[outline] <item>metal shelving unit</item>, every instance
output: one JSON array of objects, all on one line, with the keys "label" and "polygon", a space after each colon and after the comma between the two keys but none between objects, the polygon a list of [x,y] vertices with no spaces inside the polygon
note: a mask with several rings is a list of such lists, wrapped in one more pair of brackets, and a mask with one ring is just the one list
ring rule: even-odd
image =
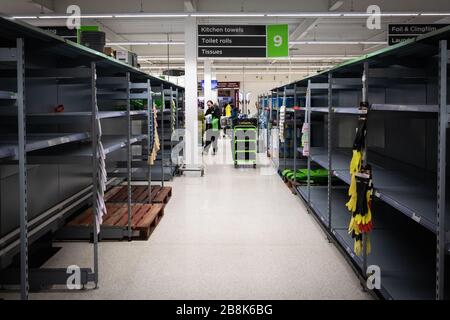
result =
[{"label": "metal shelving unit", "polygon": [[[306,92],[298,93],[306,98],[306,122],[315,113],[320,125],[312,127],[311,137],[321,142],[311,148],[308,163],[314,163],[329,170],[328,186],[319,187],[312,185],[298,187],[297,192],[323,227],[327,234],[354,267],[363,285],[366,280],[366,267],[373,264],[382,267],[382,289],[376,292],[386,299],[448,299],[449,288],[445,288],[445,277],[449,275],[449,266],[444,263],[449,253],[450,211],[447,207],[448,196],[446,190],[446,159],[448,116],[448,62],[450,27],[441,30],[351,61],[295,83],[299,87],[307,87]],[[353,240],[347,231],[350,215],[346,208],[348,186],[351,182],[349,168],[352,152],[352,145],[358,116],[368,113],[367,146],[365,161],[372,166],[374,189],[373,210],[375,229],[371,234],[372,254],[359,257],[353,253]],[[369,111],[359,108],[361,101],[369,102]],[[272,90],[278,92],[294,84]],[[409,239],[413,239],[417,247],[412,247]]]},{"label": "metal shelving unit", "polygon": [[[159,86],[164,89],[173,88],[182,93],[184,89],[161,79],[152,77],[140,70],[83,46],[70,42],[20,21],[0,18],[2,46],[0,50],[0,67],[7,66],[0,76],[0,91],[2,127],[0,134],[0,195],[2,204],[0,214],[0,280],[3,285],[20,285],[21,299],[28,299],[30,284],[35,288],[51,285],[65,285],[68,276],[66,268],[48,269],[29,269],[28,246],[43,236],[58,231],[72,215],[85,206],[93,204],[94,216],[100,212],[101,188],[122,183],[123,179],[100,180],[101,166],[98,155],[102,144],[106,161],[106,170],[109,176],[118,171],[118,163],[125,161],[127,165],[127,183],[129,190],[132,180],[131,173],[136,169],[134,148],[141,148],[136,164],[147,172],[147,182],[151,186],[151,174],[150,165],[141,165],[148,160],[151,141],[154,137],[150,126],[153,120],[151,88]],[[98,236],[96,222],[87,235],[93,242],[93,267],[81,269],[82,285],[93,284],[97,286],[99,279]],[[147,107],[142,110],[131,110],[130,99],[146,99]],[[18,253],[20,257],[20,269],[6,269]],[[63,112],[53,112],[48,106],[64,105]],[[57,67],[56,62],[64,62],[64,68]],[[128,208],[133,205],[129,195]],[[10,192],[17,185],[17,192]],[[130,234],[130,222],[126,231]]]}]

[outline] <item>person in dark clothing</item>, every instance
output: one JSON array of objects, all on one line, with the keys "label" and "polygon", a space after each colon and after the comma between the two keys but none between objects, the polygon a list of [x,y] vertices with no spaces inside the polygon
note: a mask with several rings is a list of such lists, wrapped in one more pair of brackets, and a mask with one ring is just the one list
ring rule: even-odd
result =
[{"label": "person in dark clothing", "polygon": [[220,123],[220,110],[217,105],[214,105],[214,104],[210,99],[207,103],[208,108],[206,112],[205,111],[206,127],[206,139],[204,147],[204,151],[206,154],[209,150],[211,143],[213,144],[213,154],[215,154],[216,153],[218,136],[217,135],[213,129],[218,129],[213,127],[213,123],[217,123],[218,120]]},{"label": "person in dark clothing", "polygon": [[222,114],[220,108],[217,104],[214,104],[214,109],[213,118],[217,119],[218,121],[219,119],[219,129],[218,127],[219,131],[221,128],[220,123],[220,119]]},{"label": "person in dark clothing", "polygon": [[231,118],[232,125],[234,128],[235,123],[238,118],[239,114],[239,110],[238,107],[233,105],[232,107]]}]

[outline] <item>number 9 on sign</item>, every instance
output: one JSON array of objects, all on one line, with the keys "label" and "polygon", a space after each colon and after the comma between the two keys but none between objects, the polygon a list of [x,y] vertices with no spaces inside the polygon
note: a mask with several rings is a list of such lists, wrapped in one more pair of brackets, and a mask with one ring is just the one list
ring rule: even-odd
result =
[{"label": "number 9 on sign", "polygon": [[283,42],[283,40],[282,36],[278,35],[275,35],[273,39],[275,47],[279,47],[282,46]]}]

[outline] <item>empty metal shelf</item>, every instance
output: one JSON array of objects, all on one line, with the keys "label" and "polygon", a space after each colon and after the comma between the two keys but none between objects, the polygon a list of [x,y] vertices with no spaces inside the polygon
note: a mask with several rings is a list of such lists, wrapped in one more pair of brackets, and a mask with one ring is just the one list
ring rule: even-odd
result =
[{"label": "empty metal shelf", "polygon": [[[358,115],[360,115],[367,114],[367,110],[362,110],[358,108],[352,107],[335,107],[337,108],[332,108],[332,112],[338,114]],[[321,108],[317,107],[315,108],[311,108],[311,112],[320,113],[329,113],[329,109],[325,107],[326,108]]]},{"label": "empty metal shelf", "polygon": [[[311,156],[311,160],[315,162],[324,168],[329,170],[328,161],[328,149],[320,147],[313,147],[310,151]],[[346,169],[348,170],[351,158],[344,153],[346,152],[334,151],[332,155],[332,168],[336,170],[342,169]]]},{"label": "empty metal shelf", "polygon": [[[27,134],[26,152],[29,152],[47,148],[68,143],[72,142],[81,141],[85,140],[89,138],[89,133],[55,133],[53,134]],[[0,143],[7,147],[17,150],[17,137],[13,135],[4,135],[0,137]]]},{"label": "empty metal shelf", "polygon": [[[33,117],[41,118],[49,117],[53,118],[60,117],[91,117],[93,112],[61,112],[59,113],[43,113],[29,114],[26,116]],[[121,117],[127,117],[127,111],[101,111],[98,113],[100,119],[112,118]],[[146,115],[148,111],[144,110],[138,110],[134,111],[130,111],[130,116]]]},{"label": "empty metal shelf", "polygon": [[[397,173],[393,170],[383,169],[379,167],[373,167],[373,180],[375,188],[375,196],[382,200],[433,232],[436,233],[437,227],[437,206],[436,185],[426,185],[424,181],[416,180],[408,176],[408,178]],[[448,215],[450,210],[446,210]]]},{"label": "empty metal shelf", "polygon": [[439,107],[436,105],[407,105],[387,104],[373,104],[370,109],[372,111],[383,111],[404,112],[415,112],[432,113],[436,113],[439,111]]},{"label": "empty metal shelf", "polygon": [[[328,201],[328,192],[326,186],[312,186],[310,190],[310,205],[312,209],[313,209],[315,213],[325,226],[328,226],[328,222],[329,222],[327,205]],[[308,201],[308,186],[300,186],[296,188],[305,201]]]},{"label": "empty metal shelf", "polygon": [[[429,257],[421,250],[417,250],[411,243],[411,239],[409,239],[403,234],[394,229],[381,229],[375,230],[371,233],[371,240],[372,252],[368,257],[368,265],[376,265],[380,267],[381,271],[381,293],[387,299],[396,299],[431,300],[435,298],[435,280],[434,271],[435,263],[433,257]],[[353,254],[353,240],[346,229],[333,229],[332,232],[338,242],[347,252],[353,261],[361,268],[362,266],[362,258]]]},{"label": "empty metal shelf", "polygon": [[[389,168],[384,168],[372,164],[373,177],[373,181],[375,189],[375,196],[387,203],[418,223],[435,233],[437,229],[437,207],[436,186],[432,184],[428,185],[424,184],[424,181],[420,181],[411,177],[407,177]],[[352,181],[349,172],[349,166],[351,159],[350,153],[343,151],[334,151],[332,155],[332,162],[333,174],[338,178],[348,184]],[[311,159],[324,168],[329,169],[327,149],[323,148],[312,148],[311,153]],[[447,215],[450,215],[450,209],[447,209]]]},{"label": "empty metal shelf", "polygon": [[0,100],[13,100],[17,99],[17,94],[13,92],[4,91],[0,91]]},{"label": "empty metal shelf", "polygon": [[15,149],[13,147],[9,146],[2,146],[4,145],[0,146],[0,159],[9,158],[15,156]]},{"label": "empty metal shelf", "polygon": [[[56,150],[56,151],[34,154],[30,156],[30,163],[78,163],[78,161],[89,160],[93,155],[92,147],[90,143],[79,145],[73,148],[65,148],[61,150]],[[101,139],[105,154],[108,154],[123,148],[127,146],[127,140],[126,136],[108,136],[104,135]],[[148,137],[145,135],[136,135],[130,140],[131,144],[141,141]]]},{"label": "empty metal shelf", "polygon": [[314,113],[328,113],[328,108],[324,108],[316,107],[315,108],[311,108],[311,112]]}]

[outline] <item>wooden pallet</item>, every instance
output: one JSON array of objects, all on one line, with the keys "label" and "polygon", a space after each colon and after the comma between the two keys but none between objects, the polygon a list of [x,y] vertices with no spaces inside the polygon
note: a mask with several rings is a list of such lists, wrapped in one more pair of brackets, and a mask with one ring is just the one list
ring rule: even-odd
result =
[{"label": "wooden pallet", "polygon": [[[168,187],[152,186],[151,189],[151,203],[160,203],[167,204],[170,199],[172,195],[172,188]],[[126,203],[128,200],[128,190],[127,186],[116,186],[106,193],[105,197],[105,201],[114,203],[115,202]],[[137,203],[148,203],[149,201],[148,186],[132,186],[131,194],[132,196],[132,202]]]},{"label": "wooden pallet", "polygon": [[[132,209],[131,226],[133,231],[138,231],[138,235],[133,237],[134,240],[147,240],[160,221],[164,214],[164,204],[133,204]],[[106,203],[107,215],[103,217],[102,228],[115,227],[113,228],[128,228],[128,209],[127,204],[119,203]],[[93,209],[89,208],[67,224],[68,227],[93,227]]]}]

